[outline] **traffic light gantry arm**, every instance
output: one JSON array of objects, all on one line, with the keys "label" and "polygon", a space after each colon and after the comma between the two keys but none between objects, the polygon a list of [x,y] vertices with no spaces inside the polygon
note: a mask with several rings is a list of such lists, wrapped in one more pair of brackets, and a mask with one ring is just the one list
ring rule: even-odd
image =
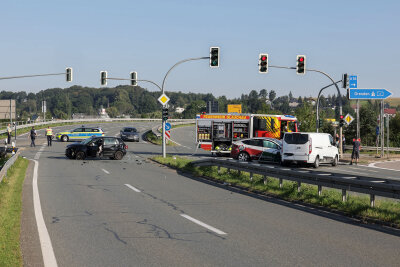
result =
[{"label": "traffic light gantry arm", "polygon": [[[144,80],[140,79],[135,81],[147,82],[152,84],[156,86],[161,90],[159,91],[162,91],[161,87],[157,84],[155,82],[148,80]],[[121,78],[111,78],[108,77],[105,79],[110,80],[126,80],[130,81],[133,79]]]},{"label": "traffic light gantry arm", "polygon": [[193,58],[185,59],[178,62],[171,67],[166,74],[163,80],[163,82],[161,88],[162,93],[164,93],[164,87],[166,79],[169,74],[172,70],[172,69],[181,64],[185,62],[197,60],[208,59],[210,59],[210,55],[209,57],[205,57]]}]

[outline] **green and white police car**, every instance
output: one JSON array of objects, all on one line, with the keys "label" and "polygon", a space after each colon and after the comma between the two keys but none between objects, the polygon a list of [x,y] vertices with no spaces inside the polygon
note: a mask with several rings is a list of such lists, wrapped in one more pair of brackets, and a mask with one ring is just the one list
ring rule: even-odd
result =
[{"label": "green and white police car", "polygon": [[104,133],[102,129],[98,127],[87,127],[83,126],[70,131],[57,133],[56,136],[57,140],[59,140],[63,142],[66,142],[70,140],[81,140],[95,136],[104,136]]}]

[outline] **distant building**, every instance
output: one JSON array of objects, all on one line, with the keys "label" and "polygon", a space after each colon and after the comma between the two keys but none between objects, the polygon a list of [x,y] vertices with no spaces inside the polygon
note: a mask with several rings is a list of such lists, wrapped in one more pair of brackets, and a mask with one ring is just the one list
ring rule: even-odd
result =
[{"label": "distant building", "polygon": [[298,106],[300,104],[297,102],[290,102],[289,105],[289,107],[293,107],[294,108]]},{"label": "distant building", "polygon": [[177,107],[175,110],[176,113],[182,113],[185,109],[181,107]]},{"label": "distant building", "polygon": [[385,109],[384,110],[384,114],[388,115],[390,117],[395,117],[397,112],[396,109],[392,108],[387,108]]}]

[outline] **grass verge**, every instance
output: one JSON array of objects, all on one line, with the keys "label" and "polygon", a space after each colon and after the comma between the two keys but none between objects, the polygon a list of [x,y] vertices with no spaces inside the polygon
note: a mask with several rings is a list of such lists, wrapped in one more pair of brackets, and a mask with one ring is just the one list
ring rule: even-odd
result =
[{"label": "grass verge", "polygon": [[300,192],[297,192],[297,182],[283,181],[283,188],[279,188],[279,179],[270,177],[266,178],[268,183],[264,184],[263,176],[259,175],[254,175],[251,181],[249,173],[232,170],[229,173],[226,168],[221,168],[219,173],[217,167],[195,167],[191,165],[191,159],[168,155],[166,158],[159,156],[153,157],[152,159],[162,164],[200,176],[208,178],[246,189],[250,191],[272,195],[291,201],[299,201],[343,212],[348,215],[357,217],[365,221],[379,221],[388,223],[395,227],[400,228],[400,202],[385,200],[376,200],[374,208],[370,208],[369,197],[360,195],[347,195],[347,202],[342,202],[342,194],[337,190],[325,188],[322,192],[322,196],[318,196],[318,191],[317,186],[312,185],[302,184]]},{"label": "grass verge", "polygon": [[8,171],[6,176],[0,185],[0,266],[22,266],[22,257],[20,249],[20,225],[22,205],[22,187],[28,165],[29,160],[19,157]]},{"label": "grass verge", "polygon": [[[149,131],[146,135],[146,137],[144,138],[148,139],[146,140],[156,145],[162,145],[162,140],[161,136],[160,138],[155,135],[152,131]],[[176,146],[176,144],[170,141],[167,141],[166,145],[169,146]]]}]

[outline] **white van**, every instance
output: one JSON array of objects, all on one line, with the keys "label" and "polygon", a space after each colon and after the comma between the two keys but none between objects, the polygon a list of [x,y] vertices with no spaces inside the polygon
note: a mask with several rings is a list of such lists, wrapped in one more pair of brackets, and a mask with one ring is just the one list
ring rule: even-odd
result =
[{"label": "white van", "polygon": [[338,165],[339,157],[339,152],[331,135],[326,133],[286,132],[282,141],[282,149],[281,158],[283,166],[291,162],[312,164],[314,168],[318,168],[320,163],[330,163],[334,166]]}]

